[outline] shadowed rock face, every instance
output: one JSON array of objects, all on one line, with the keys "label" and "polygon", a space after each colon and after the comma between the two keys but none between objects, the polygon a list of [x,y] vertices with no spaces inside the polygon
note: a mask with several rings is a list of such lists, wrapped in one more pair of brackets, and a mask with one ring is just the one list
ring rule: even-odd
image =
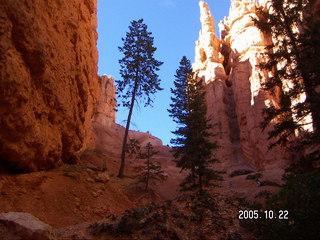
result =
[{"label": "shadowed rock face", "polygon": [[94,111],[95,102],[99,98],[100,90],[99,78],[97,76],[97,65],[98,57],[96,45],[97,36],[96,29],[97,24],[96,15],[96,0],[56,0],[52,1],[32,0],[11,0],[1,2],[0,9],[0,164],[12,169],[22,171],[34,171],[50,169],[64,162],[68,163],[76,161],[77,152],[93,143],[91,135],[91,121]]}]

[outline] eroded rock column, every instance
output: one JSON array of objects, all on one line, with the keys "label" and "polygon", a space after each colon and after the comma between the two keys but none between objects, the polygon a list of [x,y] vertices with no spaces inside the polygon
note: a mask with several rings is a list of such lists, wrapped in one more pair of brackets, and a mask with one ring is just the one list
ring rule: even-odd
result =
[{"label": "eroded rock column", "polygon": [[203,1],[199,1],[200,9],[200,17],[202,28],[199,34],[199,39],[196,43],[195,58],[195,63],[193,64],[193,68],[199,79],[203,79],[205,84],[207,111],[207,116],[212,126],[212,132],[217,135],[211,139],[217,142],[221,148],[215,152],[216,157],[219,158],[223,165],[228,163],[235,158],[235,151],[232,142],[230,123],[231,108],[229,107],[230,97],[228,93],[228,89],[226,82],[227,76],[223,65],[224,59],[223,55],[221,53],[221,42],[216,35],[215,30],[215,23],[207,3]]}]

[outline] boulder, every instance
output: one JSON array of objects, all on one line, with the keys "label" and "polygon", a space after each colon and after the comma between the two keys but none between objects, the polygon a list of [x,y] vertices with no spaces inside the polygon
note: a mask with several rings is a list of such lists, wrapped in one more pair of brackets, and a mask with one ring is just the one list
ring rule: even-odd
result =
[{"label": "boulder", "polygon": [[14,212],[7,213],[0,213],[0,240],[57,240],[52,232],[52,228],[48,225],[40,221],[39,219],[28,213]]}]

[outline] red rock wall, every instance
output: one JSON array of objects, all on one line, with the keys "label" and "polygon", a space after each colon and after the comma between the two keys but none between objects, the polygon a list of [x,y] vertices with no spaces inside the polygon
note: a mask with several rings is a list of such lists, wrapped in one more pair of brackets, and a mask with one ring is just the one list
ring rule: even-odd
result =
[{"label": "red rock wall", "polygon": [[32,171],[49,169],[65,162],[74,162],[79,151],[88,145],[93,144],[91,134],[91,121],[94,111],[95,103],[99,97],[100,88],[97,73],[97,67],[98,55],[96,45],[97,36],[96,29],[97,24],[96,13],[96,0],[50,0],[1,0],[0,7],[0,164],[17,170]]}]

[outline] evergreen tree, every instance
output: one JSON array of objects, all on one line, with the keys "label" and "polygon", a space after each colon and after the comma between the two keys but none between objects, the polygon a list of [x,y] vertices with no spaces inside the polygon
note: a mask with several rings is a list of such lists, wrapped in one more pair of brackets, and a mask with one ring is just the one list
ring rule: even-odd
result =
[{"label": "evergreen tree", "polygon": [[188,169],[191,171],[190,177],[193,182],[195,181],[195,169],[190,158],[188,154],[186,154],[184,148],[187,136],[188,128],[187,122],[188,116],[188,83],[193,77],[193,73],[191,64],[189,60],[184,56],[180,62],[180,65],[175,74],[174,89],[171,88],[171,92],[174,97],[171,97],[172,104],[170,104],[171,109],[168,109],[169,115],[177,125],[177,129],[171,132],[177,136],[175,139],[171,139],[170,143],[173,144],[174,148],[173,155],[176,160],[177,166],[181,168],[182,171]]},{"label": "evergreen tree", "polygon": [[128,143],[127,142],[126,153],[128,153],[130,157],[134,157],[133,156],[137,157],[139,154],[141,150],[141,147],[139,141],[136,139],[130,139]]},{"label": "evergreen tree", "polygon": [[174,96],[171,99],[173,103],[169,105],[172,107],[168,111],[173,119],[178,125],[178,128],[173,132],[177,137],[170,142],[174,144],[173,149],[174,157],[178,167],[180,167],[182,171],[186,170],[189,171],[187,176],[181,184],[182,190],[190,190],[197,189],[199,194],[202,195],[205,191],[205,187],[211,185],[211,180],[217,180],[221,179],[217,172],[210,168],[211,164],[217,161],[217,159],[212,158],[212,151],[218,147],[216,143],[210,142],[208,138],[213,135],[209,131],[211,127],[206,118],[205,92],[203,90],[203,80],[195,81],[190,62],[186,57],[183,57],[180,63],[180,66],[176,72],[174,84],[175,88],[170,90]]},{"label": "evergreen tree", "polygon": [[119,47],[119,51],[124,54],[123,58],[119,60],[120,66],[120,73],[122,80],[116,80],[118,97],[122,100],[122,106],[129,108],[129,110],[123,142],[121,156],[121,163],[118,175],[119,178],[124,176],[126,148],[129,128],[134,105],[137,100],[141,100],[144,104],[145,107],[152,104],[153,101],[151,95],[155,94],[158,90],[162,90],[159,77],[156,73],[159,69],[159,67],[164,63],[155,59],[154,56],[156,49],[153,45],[153,40],[152,33],[148,32],[147,25],[143,23],[143,19],[131,22],[131,26],[129,26],[129,32],[126,33],[126,39],[122,38],[123,43],[123,47]]},{"label": "evergreen tree", "polygon": [[[280,144],[285,146],[294,147],[299,151],[313,144],[319,144],[320,126],[320,70],[318,66],[320,59],[319,19],[306,14],[311,8],[312,1],[306,0],[272,0],[270,9],[259,8],[259,19],[255,19],[257,26],[263,31],[271,35],[273,39],[273,43],[266,48],[266,61],[260,65],[262,69],[266,69],[274,74],[265,85],[265,89],[272,95],[276,95],[280,102],[278,105],[273,104],[264,110],[265,120],[261,127],[265,128],[271,121],[275,120],[275,129],[269,133],[269,138],[276,138],[277,140],[273,145]],[[294,134],[298,132],[301,138],[298,145],[293,144]],[[306,124],[313,125],[313,132],[306,132],[302,129]],[[301,96],[301,94],[305,94],[306,98],[299,103],[295,103],[295,100]],[[312,119],[310,123],[304,121],[309,114]]]},{"label": "evergreen tree", "polygon": [[[320,24],[319,11],[313,9],[314,0],[274,0],[270,2],[271,6],[270,10],[261,8],[259,11],[260,15],[255,21],[259,28],[273,37],[273,44],[267,46],[266,60],[260,67],[273,73],[273,77],[266,83],[265,88],[270,94],[277,94],[281,101],[279,106],[273,105],[264,110],[265,116],[264,128],[274,119],[276,123],[274,130],[269,133],[270,138],[277,137],[275,144],[280,144],[288,146],[290,150],[300,151],[307,150],[305,155],[298,164],[288,169],[284,176],[285,184],[279,192],[268,198],[262,209],[285,210],[289,211],[289,220],[285,221],[275,220],[249,221],[248,226],[251,232],[255,233],[260,239],[317,239],[319,235],[318,230],[320,226],[319,215],[319,181],[320,177],[319,170],[314,163],[319,162],[320,156],[319,148],[320,137],[320,70],[318,66],[320,59]],[[313,131],[306,132],[302,128],[306,123],[302,121],[310,114],[312,118],[310,123],[313,127]],[[293,102],[302,94],[306,95],[305,99],[298,103]],[[293,135],[299,133],[297,137]]]},{"label": "evergreen tree", "polygon": [[152,159],[153,156],[159,153],[159,152],[154,150],[153,145],[149,142],[145,147],[145,152],[140,152],[139,154],[139,158],[142,159],[146,159],[145,165],[137,168],[137,169],[142,172],[139,174],[139,181],[143,182],[147,185],[145,185],[145,189],[147,192],[150,180],[151,179],[155,179],[153,180],[161,181],[165,180],[166,177],[159,163],[155,163]]}]

